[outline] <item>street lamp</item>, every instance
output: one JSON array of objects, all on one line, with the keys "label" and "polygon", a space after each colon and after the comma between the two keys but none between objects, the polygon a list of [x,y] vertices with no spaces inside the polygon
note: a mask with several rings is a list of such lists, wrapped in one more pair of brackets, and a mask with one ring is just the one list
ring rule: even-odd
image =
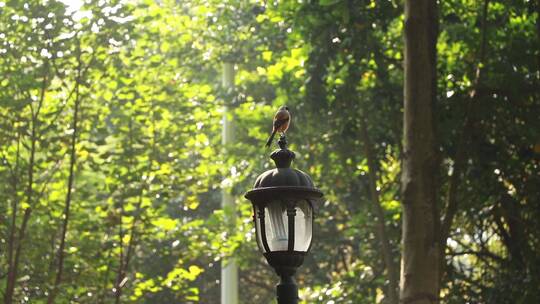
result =
[{"label": "street lamp", "polygon": [[259,248],[269,263],[280,277],[281,281],[277,286],[277,298],[279,304],[291,304],[298,303],[298,290],[293,277],[297,269],[303,262],[305,256],[310,249],[312,240],[313,208],[314,203],[322,197],[323,193],[314,186],[310,177],[305,173],[299,170],[290,168],[291,162],[295,157],[295,153],[286,148],[287,143],[284,135],[278,142],[280,149],[273,152],[270,157],[275,161],[276,168],[263,173],[257,178],[253,189],[246,193],[245,197],[251,201],[254,211],[253,217],[256,229],[257,241]]}]

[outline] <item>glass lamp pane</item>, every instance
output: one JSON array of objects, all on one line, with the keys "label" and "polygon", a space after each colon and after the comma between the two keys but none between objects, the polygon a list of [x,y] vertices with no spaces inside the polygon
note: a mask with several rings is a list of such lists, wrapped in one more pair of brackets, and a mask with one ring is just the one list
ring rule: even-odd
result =
[{"label": "glass lamp pane", "polygon": [[270,251],[286,251],[288,248],[288,221],[287,216],[286,207],[284,203],[280,201],[275,201],[270,203],[269,203],[265,209],[265,220],[266,234]]},{"label": "glass lamp pane", "polygon": [[296,203],[295,232],[294,250],[299,251],[306,252],[309,248],[311,243],[312,237],[312,232],[313,214],[311,205],[305,200],[301,200]]}]

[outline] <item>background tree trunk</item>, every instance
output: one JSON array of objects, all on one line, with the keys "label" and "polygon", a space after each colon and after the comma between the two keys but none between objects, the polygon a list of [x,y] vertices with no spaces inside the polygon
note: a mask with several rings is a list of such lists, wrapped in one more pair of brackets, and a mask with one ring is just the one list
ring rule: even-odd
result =
[{"label": "background tree trunk", "polygon": [[386,293],[387,301],[386,303],[395,304],[399,303],[398,296],[398,273],[397,268],[393,260],[392,247],[386,230],[384,209],[381,205],[380,197],[377,188],[377,181],[378,179],[376,162],[365,120],[365,117],[362,117],[360,127],[360,132],[362,140],[364,143],[364,149],[367,160],[369,170],[368,174],[369,180],[369,189],[374,210],[377,217],[376,230],[376,235],[382,250],[382,258],[387,272],[388,284],[388,289]]},{"label": "background tree trunk", "polygon": [[[18,275],[20,258],[23,250],[23,241],[25,237],[27,225],[31,215],[34,202],[34,178],[36,147],[37,142],[39,137],[38,130],[39,117],[48,87],[49,81],[48,72],[49,74],[49,65],[47,61],[44,66],[43,78],[41,86],[40,95],[36,109],[30,102],[31,115],[30,126],[30,147],[28,165],[28,181],[25,194],[26,198],[27,207],[24,211],[23,219],[19,231],[18,237],[12,240],[8,250],[9,261],[6,284],[6,289],[4,295],[4,303],[9,304],[13,303],[14,294]],[[16,228],[16,213],[13,219],[13,232]]]},{"label": "background tree trunk", "polygon": [[437,163],[433,116],[436,82],[436,68],[437,12],[436,0],[411,1],[407,0],[405,4],[405,41],[404,64],[405,74],[404,97],[404,151],[402,180],[403,202],[403,251],[401,263],[400,299],[401,303],[438,303],[439,282],[439,240],[438,236],[439,220],[436,202],[437,176]]},{"label": "background tree trunk", "polygon": [[52,304],[54,303],[61,283],[63,278],[65,254],[65,247],[70,217],[70,209],[71,205],[74,180],[74,173],[77,153],[76,152],[76,148],[78,133],[79,114],[80,104],[80,91],[79,91],[81,83],[81,59],[80,48],[79,51],[78,58],[77,77],[75,87],[75,95],[73,116],[72,125],[72,131],[70,147],[70,154],[69,171],[66,196],[63,214],[63,218],[60,242],[60,244],[57,252],[58,260],[57,270],[53,286],[50,291],[47,303]]}]

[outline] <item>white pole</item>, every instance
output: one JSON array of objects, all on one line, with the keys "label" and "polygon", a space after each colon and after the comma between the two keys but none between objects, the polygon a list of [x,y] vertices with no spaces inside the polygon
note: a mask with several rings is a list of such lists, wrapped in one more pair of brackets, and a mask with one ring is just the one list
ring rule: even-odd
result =
[{"label": "white pole", "polygon": [[[238,304],[238,269],[235,261],[231,258],[226,262],[222,260],[221,267],[221,304]],[[226,104],[223,113],[222,145],[226,146],[234,141],[234,129],[233,121],[232,117],[233,113]],[[225,218],[228,222],[226,226],[234,228],[235,217],[234,216],[235,207],[234,200],[228,189],[222,186],[222,199],[221,203],[222,209],[226,210],[226,214],[230,214],[232,216]],[[222,85],[225,90],[231,90],[234,86],[234,65],[230,62],[224,62],[223,66]],[[225,104],[230,101],[229,99]]]}]

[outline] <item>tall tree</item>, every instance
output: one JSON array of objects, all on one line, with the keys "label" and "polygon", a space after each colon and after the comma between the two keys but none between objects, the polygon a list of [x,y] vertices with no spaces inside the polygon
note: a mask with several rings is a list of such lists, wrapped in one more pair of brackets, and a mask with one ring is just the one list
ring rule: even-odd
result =
[{"label": "tall tree", "polygon": [[57,253],[58,259],[57,270],[53,286],[50,291],[48,298],[47,303],[51,304],[55,302],[56,296],[60,285],[62,281],[62,277],[64,270],[65,248],[67,234],[70,216],[70,208],[72,201],[72,194],[74,186],[74,172],[76,161],[76,146],[77,142],[79,117],[80,103],[80,95],[81,75],[82,71],[80,49],[80,44],[77,50],[77,72],[75,88],[74,106],[72,124],[71,135],[69,167],[69,172],[65,202],[63,214],[62,229],[61,231],[60,242]]},{"label": "tall tree", "polygon": [[437,209],[437,178],[438,165],[434,133],[434,101],[436,94],[436,43],[438,31],[437,5],[435,0],[425,0],[419,1],[405,0],[404,49],[404,146],[402,176],[403,230],[402,240],[403,248],[401,267],[400,298],[402,303],[438,303],[439,255],[439,219]]}]

